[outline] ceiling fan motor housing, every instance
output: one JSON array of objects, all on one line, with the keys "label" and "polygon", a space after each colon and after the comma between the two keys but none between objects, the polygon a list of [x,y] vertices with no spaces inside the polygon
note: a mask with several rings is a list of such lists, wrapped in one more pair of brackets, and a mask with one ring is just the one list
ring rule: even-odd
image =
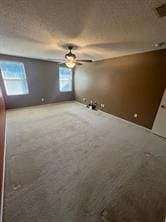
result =
[{"label": "ceiling fan motor housing", "polygon": [[70,52],[66,54],[65,57],[65,58],[69,60],[73,60],[76,59],[75,53],[74,55],[72,52]]},{"label": "ceiling fan motor housing", "polygon": [[66,59],[71,60],[75,60],[76,59],[76,55],[71,52],[71,51],[73,48],[73,46],[68,46],[69,51],[70,52],[66,54],[65,57]]}]

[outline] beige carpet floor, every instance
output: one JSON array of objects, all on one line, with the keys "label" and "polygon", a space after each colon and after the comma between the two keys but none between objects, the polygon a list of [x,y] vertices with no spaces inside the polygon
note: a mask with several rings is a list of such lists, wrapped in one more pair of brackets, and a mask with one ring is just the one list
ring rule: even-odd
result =
[{"label": "beige carpet floor", "polygon": [[105,221],[116,222],[163,222],[166,211],[166,140],[157,136],[146,130],[99,111],[90,111],[80,104],[75,102],[69,102],[58,104],[46,105],[7,111],[7,144],[6,165],[5,188],[4,211],[3,222],[97,222],[102,221],[101,215],[103,210],[105,209],[104,213]]}]

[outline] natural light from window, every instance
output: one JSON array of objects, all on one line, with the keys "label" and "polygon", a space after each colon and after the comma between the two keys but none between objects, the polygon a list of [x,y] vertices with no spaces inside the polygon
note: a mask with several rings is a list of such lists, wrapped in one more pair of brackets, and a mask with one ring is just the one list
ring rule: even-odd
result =
[{"label": "natural light from window", "polygon": [[25,70],[24,65],[23,63],[6,61],[0,61],[0,66],[1,72],[5,87],[7,95],[11,96],[12,95],[24,95],[29,93],[28,87]]},{"label": "natural light from window", "polygon": [[68,92],[72,91],[72,69],[64,67],[59,67],[59,84],[60,92]]}]

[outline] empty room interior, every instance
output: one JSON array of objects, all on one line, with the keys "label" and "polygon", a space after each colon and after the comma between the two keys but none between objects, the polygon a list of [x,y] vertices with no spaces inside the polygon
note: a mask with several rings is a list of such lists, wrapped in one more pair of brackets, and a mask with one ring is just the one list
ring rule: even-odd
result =
[{"label": "empty room interior", "polygon": [[37,0],[0,0],[0,222],[166,222],[166,0]]}]

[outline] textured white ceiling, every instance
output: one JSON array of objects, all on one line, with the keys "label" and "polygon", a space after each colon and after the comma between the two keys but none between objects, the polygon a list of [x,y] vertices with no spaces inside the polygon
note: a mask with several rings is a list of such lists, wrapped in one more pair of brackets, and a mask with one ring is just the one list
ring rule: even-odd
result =
[{"label": "textured white ceiling", "polygon": [[51,59],[62,58],[66,52],[64,48],[65,44],[71,43],[78,46],[75,52],[79,58],[92,59],[96,60],[114,57],[141,52],[155,50],[154,43],[166,41],[166,17],[160,18],[156,15],[154,8],[166,2],[166,0],[0,0],[0,53],[14,55],[36,58]]}]

